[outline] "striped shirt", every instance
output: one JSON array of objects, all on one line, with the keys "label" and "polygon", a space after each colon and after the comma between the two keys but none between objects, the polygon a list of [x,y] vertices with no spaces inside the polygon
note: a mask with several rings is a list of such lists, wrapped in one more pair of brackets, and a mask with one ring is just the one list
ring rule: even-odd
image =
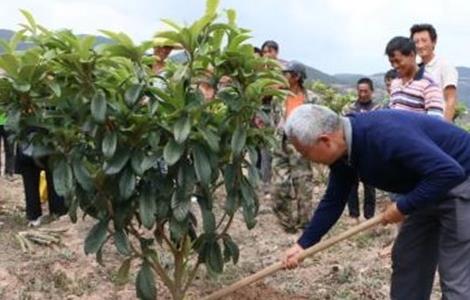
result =
[{"label": "striped shirt", "polygon": [[414,78],[406,83],[403,83],[401,78],[394,79],[391,84],[391,88],[390,109],[398,109],[421,113],[425,113],[432,116],[443,118],[444,112],[444,102],[442,90],[427,72],[425,72],[424,67],[420,67]]}]

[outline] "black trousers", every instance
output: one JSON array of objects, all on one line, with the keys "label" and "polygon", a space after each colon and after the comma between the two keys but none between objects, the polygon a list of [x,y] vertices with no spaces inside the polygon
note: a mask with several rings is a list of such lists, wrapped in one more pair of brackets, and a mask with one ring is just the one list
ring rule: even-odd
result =
[{"label": "black trousers", "polygon": [[[34,220],[41,216],[42,214],[39,191],[39,183],[40,173],[42,169],[38,167],[32,158],[22,155],[21,174],[22,175],[26,201],[26,212],[28,220]],[[64,198],[58,195],[55,191],[53,183],[52,172],[46,168],[46,176],[48,192],[49,213],[60,216],[67,213],[67,209],[64,202]]]},{"label": "black trousers", "polygon": [[[0,125],[0,142],[4,141],[3,142],[3,149],[5,154],[4,161],[4,173],[8,175],[13,175],[14,173],[14,166],[15,162],[14,155],[14,147],[12,146],[8,140],[8,134],[4,127],[4,125]],[[0,159],[0,166],[1,168],[2,161],[1,156]]]},{"label": "black trousers", "polygon": [[[364,205],[363,203],[364,216],[367,220],[373,217],[375,213],[376,195],[375,188],[369,185],[363,184],[364,188]],[[358,191],[359,185],[358,181],[351,189],[348,199],[348,207],[350,216],[357,218],[360,216],[359,203]]]}]

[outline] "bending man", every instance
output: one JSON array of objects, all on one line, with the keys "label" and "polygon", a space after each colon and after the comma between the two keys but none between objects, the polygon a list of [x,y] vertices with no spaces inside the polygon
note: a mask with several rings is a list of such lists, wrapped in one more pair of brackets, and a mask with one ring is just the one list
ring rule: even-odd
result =
[{"label": "bending man", "polygon": [[470,299],[470,134],[459,128],[439,119],[416,113],[388,110],[353,115],[343,119],[327,108],[315,105],[303,105],[294,111],[287,121],[285,128],[286,135],[301,154],[309,160],[330,166],[330,177],[326,192],[307,227],[296,244],[284,254],[284,265],[289,268],[295,267],[299,264],[298,256],[306,248],[318,242],[338,220],[344,209],[349,193],[357,175],[365,183],[386,191],[401,194],[396,201],[385,210],[384,224],[404,221],[394,246],[392,256],[392,272],[391,299],[429,299],[436,267],[439,266],[443,299]]}]

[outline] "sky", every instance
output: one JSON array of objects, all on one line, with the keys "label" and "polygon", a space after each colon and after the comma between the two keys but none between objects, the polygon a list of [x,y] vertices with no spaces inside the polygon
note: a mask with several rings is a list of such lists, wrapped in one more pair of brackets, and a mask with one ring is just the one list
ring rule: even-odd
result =
[{"label": "sky", "polygon": [[[353,73],[370,75],[385,71],[390,68],[388,61],[384,53],[385,46],[390,39],[397,35],[408,36],[411,25],[418,23],[431,23],[437,28],[438,36],[437,53],[456,66],[470,66],[470,1],[465,0],[272,0],[220,0],[219,9],[234,8],[237,12],[237,21],[240,26],[251,30],[253,38],[250,43],[259,46],[267,39],[276,40],[280,45],[280,57],[287,60],[297,60],[330,74],[345,73]],[[52,29],[68,28],[77,33],[98,34],[98,29],[105,29],[126,32],[136,41],[150,40],[155,32],[164,28],[160,20],[164,18],[183,24],[190,24],[204,13],[205,0],[14,0],[4,1],[0,14],[0,28],[16,30],[24,20],[19,9],[25,9],[31,12],[38,23]]]}]

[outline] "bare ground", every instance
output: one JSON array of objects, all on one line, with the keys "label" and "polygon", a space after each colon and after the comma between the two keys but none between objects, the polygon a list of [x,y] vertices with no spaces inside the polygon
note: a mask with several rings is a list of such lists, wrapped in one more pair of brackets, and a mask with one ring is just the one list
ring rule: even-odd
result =
[{"label": "bare ground", "polygon": [[[35,246],[35,253],[23,253],[15,238],[15,234],[26,229],[23,189],[21,179],[16,177],[12,182],[0,177],[0,299],[52,299],[106,299],[136,299],[134,285],[136,265],[127,283],[118,285],[116,275],[122,259],[112,246],[106,247],[104,255],[104,266],[98,265],[94,256],[86,257],[83,251],[83,241],[93,222],[89,217],[73,225],[66,217],[43,226],[55,228],[69,228],[62,238],[63,246],[55,247]],[[380,226],[341,243],[306,260],[299,269],[288,271],[282,271],[255,284],[238,291],[225,299],[268,299],[272,300],[329,299],[388,299],[390,268],[390,257],[380,258],[378,253],[390,240],[392,228]],[[241,216],[237,216],[230,231],[240,247],[240,259],[237,265],[227,264],[222,275],[215,278],[208,276],[204,267],[201,268],[188,294],[188,299],[197,299],[253,273],[278,261],[281,253],[297,240],[299,234],[288,234],[284,232],[271,212],[269,199],[263,198],[261,202],[261,207],[257,226],[251,231],[246,229]],[[348,217],[344,216],[329,235],[344,231],[352,225]],[[157,282],[158,299],[169,299],[169,294],[160,282]],[[388,202],[383,195],[378,203],[379,210]],[[434,297],[438,299],[438,293],[436,289]]]}]

